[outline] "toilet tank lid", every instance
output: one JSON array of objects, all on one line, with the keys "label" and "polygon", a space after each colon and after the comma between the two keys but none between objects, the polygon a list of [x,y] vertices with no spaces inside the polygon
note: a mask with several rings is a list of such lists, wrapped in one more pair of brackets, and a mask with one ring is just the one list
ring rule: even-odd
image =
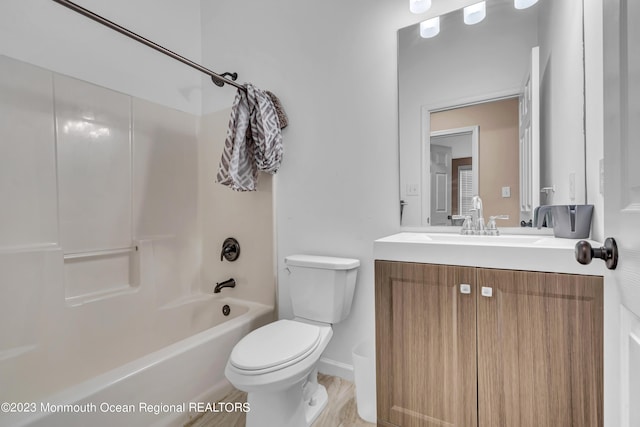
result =
[{"label": "toilet tank lid", "polygon": [[357,259],[323,256],[297,254],[299,255],[290,255],[285,258],[285,264],[288,266],[305,267],[323,269],[340,270],[344,270],[356,268],[360,265],[360,261]]}]

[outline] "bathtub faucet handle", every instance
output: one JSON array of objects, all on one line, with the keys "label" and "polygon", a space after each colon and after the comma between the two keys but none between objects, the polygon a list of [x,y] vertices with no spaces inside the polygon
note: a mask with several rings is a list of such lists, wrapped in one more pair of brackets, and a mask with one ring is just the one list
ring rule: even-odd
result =
[{"label": "bathtub faucet handle", "polygon": [[227,280],[219,283],[216,283],[216,285],[214,289],[214,293],[220,293],[221,289],[229,287],[229,288],[233,288],[237,285],[234,278],[231,278]]},{"label": "bathtub faucet handle", "polygon": [[224,257],[232,252],[234,252],[233,251],[232,247],[228,246],[227,246],[223,248],[221,254],[220,261],[223,261]]},{"label": "bathtub faucet handle", "polygon": [[240,251],[240,246],[238,241],[232,237],[228,237],[223,243],[220,261],[223,261],[223,259],[227,259],[229,261],[235,261],[239,257]]}]

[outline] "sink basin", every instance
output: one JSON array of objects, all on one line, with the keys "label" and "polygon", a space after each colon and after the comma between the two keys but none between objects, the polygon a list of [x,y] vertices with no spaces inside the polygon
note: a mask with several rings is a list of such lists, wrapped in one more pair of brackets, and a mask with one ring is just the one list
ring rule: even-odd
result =
[{"label": "sink basin", "polygon": [[525,245],[530,245],[544,240],[546,236],[536,235],[501,235],[497,236],[477,235],[463,235],[455,233],[401,233],[390,237],[392,237],[394,241],[410,243],[441,243],[452,244],[502,246]]},{"label": "sink basin", "polygon": [[533,244],[541,240],[545,236],[529,235],[501,235],[497,236],[477,235],[467,235],[444,233],[428,233],[427,237],[435,242],[441,241],[442,242],[452,243],[488,245],[503,245],[526,244]]}]

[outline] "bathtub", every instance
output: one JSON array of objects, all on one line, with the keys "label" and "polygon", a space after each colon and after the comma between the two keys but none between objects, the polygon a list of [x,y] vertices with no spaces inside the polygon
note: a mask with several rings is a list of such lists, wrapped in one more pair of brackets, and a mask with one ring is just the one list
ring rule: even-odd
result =
[{"label": "bathtub", "polygon": [[[248,332],[273,320],[273,307],[255,303],[203,294],[186,299],[161,308],[163,322],[156,324],[155,330],[167,339],[175,342],[104,372],[41,398],[34,399],[24,398],[4,404],[0,416],[0,426],[66,427],[75,426],[179,426],[199,415],[199,410],[243,410],[243,408],[226,406],[220,400],[231,388],[224,376],[224,368],[232,348]],[[205,406],[209,402],[215,402],[214,406]],[[179,337],[179,330],[187,337]]]}]

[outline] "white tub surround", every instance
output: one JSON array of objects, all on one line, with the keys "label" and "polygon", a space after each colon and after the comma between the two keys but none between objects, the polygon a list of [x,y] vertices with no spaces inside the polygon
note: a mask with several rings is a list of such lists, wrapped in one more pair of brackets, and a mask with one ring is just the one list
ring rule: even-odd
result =
[{"label": "white tub surround", "polygon": [[[4,206],[0,211],[0,402],[36,402],[37,414],[0,413],[0,426],[29,425],[146,425],[171,423],[176,410],[147,413],[137,405],[206,400],[229,383],[223,377],[224,365],[235,343],[249,331],[273,319],[274,291],[272,199],[271,180],[264,180],[259,192],[241,197],[214,183],[212,175],[220,155],[209,155],[222,148],[228,119],[212,115],[202,118],[63,75],[0,55],[0,196]],[[232,235],[242,244],[242,257],[235,263],[219,262],[222,242]],[[239,286],[212,296],[214,284],[233,277]],[[118,414],[99,405],[136,405],[135,411]],[[70,411],[47,410],[46,404],[79,405]],[[85,416],[80,411],[85,403],[96,410]],[[230,305],[230,316],[222,314],[224,304]],[[187,421],[186,415],[176,421],[182,425]]]},{"label": "white tub surround", "polygon": [[[384,260],[480,267],[516,270],[551,272],[603,276],[605,272],[604,263],[597,260],[588,265],[581,265],[575,260],[574,247],[579,240],[558,238],[544,235],[465,236],[451,233],[436,233],[404,232],[378,239],[374,243],[374,259]],[[592,247],[601,247],[601,243],[589,240]]]}]

